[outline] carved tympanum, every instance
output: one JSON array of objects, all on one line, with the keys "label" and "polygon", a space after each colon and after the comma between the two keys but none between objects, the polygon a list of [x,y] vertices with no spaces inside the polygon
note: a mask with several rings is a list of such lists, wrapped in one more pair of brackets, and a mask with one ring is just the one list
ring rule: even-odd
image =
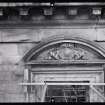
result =
[{"label": "carved tympanum", "polygon": [[103,59],[103,57],[97,52],[91,48],[87,46],[80,44],[82,43],[68,42],[59,42],[61,43],[56,43],[48,46],[46,47],[45,47],[35,54],[33,55],[31,60],[63,60],[61,61],[66,60],[94,60]]},{"label": "carved tympanum", "polygon": [[39,56],[37,59],[50,60],[61,60],[59,59],[64,60],[86,60],[87,58],[87,51],[79,47],[76,47],[74,43],[64,43],[56,46],[52,46],[54,47],[48,49],[41,54]]},{"label": "carved tympanum", "polygon": [[74,47],[74,45],[72,44],[66,43],[64,44],[57,48],[58,47],[50,49],[48,52],[48,59],[59,60],[59,59],[68,60],[80,60],[87,59],[86,56],[86,51],[82,50],[84,49]]}]

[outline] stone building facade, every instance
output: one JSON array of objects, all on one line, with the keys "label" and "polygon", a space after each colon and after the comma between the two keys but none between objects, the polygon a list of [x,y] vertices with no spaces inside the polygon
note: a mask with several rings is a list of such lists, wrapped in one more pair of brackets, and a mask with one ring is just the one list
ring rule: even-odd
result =
[{"label": "stone building facade", "polygon": [[[0,102],[39,102],[50,101],[51,98],[54,98],[55,101],[62,102],[104,102],[105,100],[104,82],[105,78],[104,76],[105,64],[105,32],[104,3],[57,3],[53,4],[49,3],[28,3],[24,4],[12,3],[10,4],[6,3],[2,4],[1,2],[0,7],[0,53]],[[26,82],[30,83],[25,85]],[[72,97],[74,93],[74,98]]]}]

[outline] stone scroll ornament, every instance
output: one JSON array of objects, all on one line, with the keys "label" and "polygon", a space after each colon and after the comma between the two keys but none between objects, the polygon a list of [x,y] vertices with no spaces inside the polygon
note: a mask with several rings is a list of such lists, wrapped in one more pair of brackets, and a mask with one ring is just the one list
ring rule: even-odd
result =
[{"label": "stone scroll ornament", "polygon": [[74,47],[74,45],[69,43],[64,43],[66,44],[62,44],[60,47],[56,47],[49,50],[47,56],[48,54],[47,58],[48,57],[47,59],[52,60],[61,60],[59,59],[64,60],[85,60],[88,58],[86,56],[88,55],[86,54],[87,52],[81,48]]}]

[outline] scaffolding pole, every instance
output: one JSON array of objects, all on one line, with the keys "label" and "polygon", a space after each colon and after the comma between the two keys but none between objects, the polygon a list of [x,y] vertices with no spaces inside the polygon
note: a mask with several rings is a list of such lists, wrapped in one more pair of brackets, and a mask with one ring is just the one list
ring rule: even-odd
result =
[{"label": "scaffolding pole", "polygon": [[104,96],[96,89],[92,86],[90,84],[91,89],[94,90],[105,102],[105,96]]},{"label": "scaffolding pole", "polygon": [[101,86],[105,86],[105,83],[47,83],[41,82],[43,83],[19,83],[19,85],[28,86],[41,85],[46,85],[44,84],[49,85],[85,85],[90,86],[88,85]]},{"label": "scaffolding pole", "polygon": [[45,86],[44,89],[42,96],[42,98],[41,102],[45,101],[44,100],[45,95],[47,87],[47,85],[83,85],[87,86],[85,85],[90,86],[91,89],[94,90],[105,102],[105,96],[101,94],[98,90],[93,87],[94,86],[105,86],[105,83],[46,83],[42,82],[44,83],[19,83],[19,85],[26,86],[24,87],[31,86],[40,85],[38,86],[43,85]]},{"label": "scaffolding pole", "polygon": [[42,96],[41,102],[44,102],[45,94],[47,89],[47,85],[45,83],[44,90]]}]

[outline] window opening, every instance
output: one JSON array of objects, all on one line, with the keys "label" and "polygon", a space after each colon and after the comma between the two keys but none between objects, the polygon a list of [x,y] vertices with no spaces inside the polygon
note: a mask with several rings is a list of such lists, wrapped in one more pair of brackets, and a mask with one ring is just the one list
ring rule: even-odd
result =
[{"label": "window opening", "polygon": [[[53,98],[54,102],[85,102],[89,101],[89,86],[79,85],[63,85],[65,86],[59,85],[48,85],[46,91],[45,98],[45,102],[51,102]],[[75,81],[76,83],[78,82],[76,81]]]}]

